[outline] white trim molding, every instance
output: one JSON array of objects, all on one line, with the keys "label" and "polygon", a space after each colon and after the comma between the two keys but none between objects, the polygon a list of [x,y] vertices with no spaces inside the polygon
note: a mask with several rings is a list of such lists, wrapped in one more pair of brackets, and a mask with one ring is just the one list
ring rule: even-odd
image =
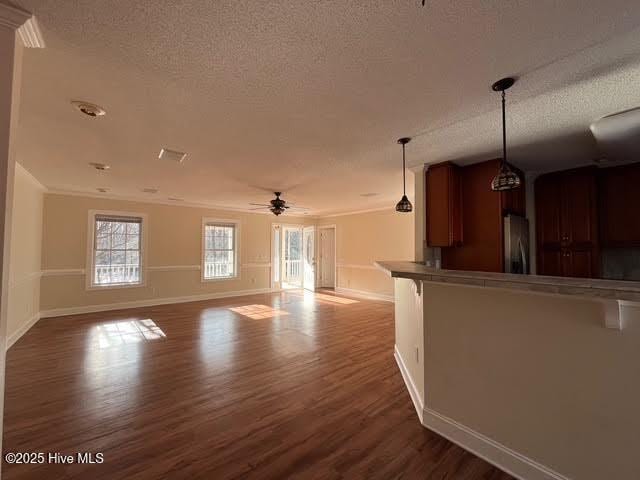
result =
[{"label": "white trim molding", "polygon": [[30,17],[18,30],[18,34],[23,43],[26,48],[45,48],[45,43],[35,15]]},{"label": "white trim molding", "polygon": [[[249,208],[241,208],[219,205],[203,202],[180,201],[165,199],[151,199],[147,197],[131,195],[123,195],[111,192],[104,194],[82,191],[61,189],[52,187],[48,189],[48,194],[65,196],[69,196],[105,199],[121,201],[127,201],[145,204],[158,204],[167,206],[178,207],[197,208],[211,210],[213,215],[228,213],[233,214],[242,213],[256,215],[274,215],[269,211],[254,211]],[[287,217],[294,219],[315,219],[318,217],[311,215],[296,215],[287,213]]]},{"label": "white trim molding", "polygon": [[336,287],[335,292],[341,294],[364,299],[382,301],[394,303],[395,301],[394,295],[388,295],[365,291],[346,288],[340,287]]},{"label": "white trim molding", "polygon": [[401,355],[396,345],[394,348],[394,357],[398,365],[401,374],[417,413],[421,423],[423,423],[423,417],[424,405],[423,400],[420,395]]},{"label": "white trim molding", "polygon": [[0,26],[16,30],[24,46],[28,48],[45,48],[44,40],[36,19],[32,14],[18,7],[10,5],[4,2],[0,2]]},{"label": "white trim molding", "polygon": [[147,267],[147,271],[199,271],[202,267],[199,265],[162,265],[160,266],[151,266]]},{"label": "white trim molding", "polygon": [[85,275],[85,269],[79,268],[70,268],[66,269],[46,269],[42,271],[42,277],[57,276],[66,276],[81,275]]},{"label": "white trim molding", "polygon": [[535,461],[447,417],[425,406],[423,410],[422,422],[424,426],[479,457],[494,465],[513,476],[523,480],[570,480],[570,479]]},{"label": "white trim molding", "polygon": [[[149,266],[145,269],[148,271],[158,271],[162,272],[179,271],[201,271],[201,265],[159,265],[157,266]],[[79,268],[67,268],[65,269],[46,269],[41,272],[42,277],[57,276],[64,276],[85,275],[85,269]],[[272,263],[266,262],[262,263],[245,263],[240,265],[240,268],[270,268]]]},{"label": "white trim molding", "polygon": [[369,264],[353,264],[339,263],[341,264],[337,264],[337,268],[348,268],[355,269],[374,270],[379,270],[377,267],[372,264],[368,265]]},{"label": "white trim molding", "polygon": [[16,162],[15,167],[16,174],[21,174],[36,188],[44,192],[47,192],[47,187],[40,182],[32,173],[19,163]]},{"label": "white trim molding", "polygon": [[382,207],[367,209],[348,211],[330,214],[319,214],[316,216],[318,219],[327,218],[332,218],[360,214],[377,212],[382,211],[395,211],[395,207],[386,206]]},{"label": "white trim molding", "polygon": [[513,476],[523,480],[570,480],[570,479],[531,459],[427,407],[421,397],[401,355],[396,345],[394,351],[394,357],[398,365],[400,372],[413,404],[422,425]]},{"label": "white trim molding", "polygon": [[28,321],[21,325],[19,329],[7,337],[6,342],[6,349],[8,349],[12,346],[32,327],[36,324],[41,317],[39,313],[34,314]]},{"label": "white trim molding", "polygon": [[10,279],[9,284],[10,289],[14,288],[24,283],[28,282],[32,280],[39,280],[42,275],[42,271],[35,271],[37,272],[32,272],[15,279]]},{"label": "white trim molding", "polygon": [[101,312],[126,309],[192,302],[208,300],[258,294],[272,293],[272,289],[267,288],[260,289],[233,291],[211,293],[176,297],[154,298],[142,300],[96,305],[91,305],[61,308],[46,310],[40,312],[40,318],[47,318],[81,314]]}]

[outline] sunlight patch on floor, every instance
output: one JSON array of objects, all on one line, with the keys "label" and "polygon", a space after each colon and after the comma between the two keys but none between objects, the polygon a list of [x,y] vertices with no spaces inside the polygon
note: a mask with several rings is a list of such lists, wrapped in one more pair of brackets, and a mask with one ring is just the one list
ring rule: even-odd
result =
[{"label": "sunlight patch on floor", "polygon": [[293,292],[289,293],[290,295],[303,297],[304,302],[310,304],[315,302],[336,304],[339,305],[347,305],[357,303],[361,303],[357,300],[340,297],[332,295],[325,294],[304,290],[306,291],[300,292]]},{"label": "sunlight patch on floor", "polygon": [[248,317],[252,319],[264,319],[276,317],[278,316],[289,315],[287,311],[275,309],[266,305],[254,304],[238,307],[233,307],[229,309],[234,312]]},{"label": "sunlight patch on floor", "polygon": [[161,339],[166,338],[166,334],[150,319],[145,319],[141,320],[135,320],[105,323],[101,325],[97,325],[92,333],[92,341],[101,349],[126,344],[131,344]]},{"label": "sunlight patch on floor", "polygon": [[347,304],[360,303],[357,300],[340,297],[320,293],[316,293],[314,294],[317,299],[318,299],[327,301],[339,304]]}]

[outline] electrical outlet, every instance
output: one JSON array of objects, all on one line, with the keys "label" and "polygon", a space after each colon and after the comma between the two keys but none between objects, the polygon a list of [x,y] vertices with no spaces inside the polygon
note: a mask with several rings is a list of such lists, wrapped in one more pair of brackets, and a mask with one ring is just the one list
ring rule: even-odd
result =
[{"label": "electrical outlet", "polygon": [[254,284],[256,283],[256,279],[255,278],[251,278],[251,283]]}]

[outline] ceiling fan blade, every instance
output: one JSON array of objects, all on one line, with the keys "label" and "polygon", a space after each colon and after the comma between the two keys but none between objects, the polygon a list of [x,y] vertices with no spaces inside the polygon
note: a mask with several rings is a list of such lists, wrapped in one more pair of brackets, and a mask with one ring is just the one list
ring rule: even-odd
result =
[{"label": "ceiling fan blade", "polygon": [[262,210],[267,209],[270,207],[262,206],[264,207],[253,208],[247,209],[250,210]]},{"label": "ceiling fan blade", "polygon": [[301,210],[311,210],[310,208],[306,207],[297,206],[291,205],[291,208]]},{"label": "ceiling fan blade", "polygon": [[269,207],[272,205],[265,204],[249,203],[249,205],[265,207]]}]

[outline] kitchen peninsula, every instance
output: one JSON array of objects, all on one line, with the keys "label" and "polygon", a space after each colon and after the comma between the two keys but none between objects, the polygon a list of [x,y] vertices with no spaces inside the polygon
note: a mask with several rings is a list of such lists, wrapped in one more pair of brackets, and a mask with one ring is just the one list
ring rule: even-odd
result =
[{"label": "kitchen peninsula", "polygon": [[375,265],[395,279],[396,359],[423,426],[435,431],[520,478],[529,479],[616,479],[639,478],[640,468],[629,448],[638,444],[640,389],[640,302],[640,282],[630,282],[431,269],[420,263],[379,261]]}]

